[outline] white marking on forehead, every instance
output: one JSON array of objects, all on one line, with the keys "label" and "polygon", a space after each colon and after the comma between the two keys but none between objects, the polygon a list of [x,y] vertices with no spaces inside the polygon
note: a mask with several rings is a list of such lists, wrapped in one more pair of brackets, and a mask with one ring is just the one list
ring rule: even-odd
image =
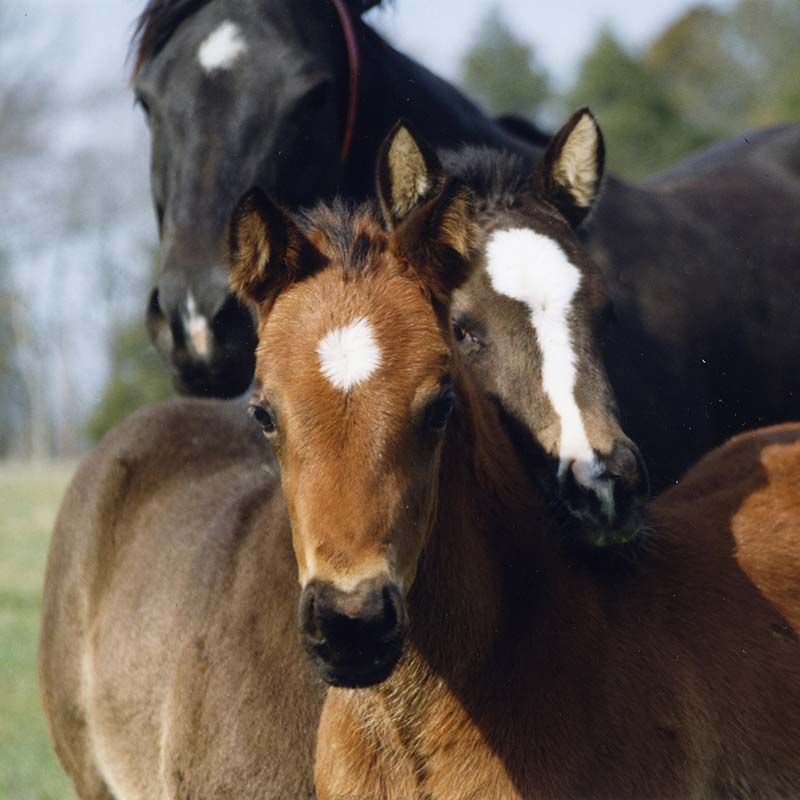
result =
[{"label": "white marking on forehead", "polygon": [[576,481],[596,491],[607,510],[613,510],[613,495],[608,481],[598,480],[602,469],[589,442],[574,392],[576,380],[576,358],[571,339],[569,316],[573,300],[580,286],[581,274],[556,241],[530,229],[515,228],[493,232],[487,244],[487,270],[493,287],[497,292],[522,302],[528,307],[542,355],[542,374],[543,388],[560,420],[559,479],[571,464]]},{"label": "white marking on forehead", "polygon": [[198,313],[196,303],[192,293],[188,292],[187,296],[186,307],[187,314],[185,318],[185,323],[191,344],[197,355],[203,358],[208,356],[210,349],[211,334],[207,319],[202,315]]},{"label": "white marking on forehead", "polygon": [[246,42],[241,33],[239,26],[229,20],[225,20],[199,45],[197,52],[198,61],[207,73],[222,69],[229,69],[241,54],[247,51],[248,47]]},{"label": "white marking on forehead", "polygon": [[360,317],[348,325],[329,331],[319,342],[317,349],[321,372],[335,388],[346,391],[370,377],[381,363],[381,352],[373,334],[372,326],[366,318]]}]

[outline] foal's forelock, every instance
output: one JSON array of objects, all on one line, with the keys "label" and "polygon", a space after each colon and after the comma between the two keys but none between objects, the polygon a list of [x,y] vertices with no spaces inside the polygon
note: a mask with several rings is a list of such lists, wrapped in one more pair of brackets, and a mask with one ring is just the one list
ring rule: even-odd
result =
[{"label": "foal's forelock", "polygon": [[596,494],[607,517],[614,518],[613,482],[603,478],[604,470],[590,441],[585,421],[576,399],[576,388],[579,360],[570,321],[583,276],[556,240],[529,228],[516,227],[494,231],[489,237],[486,248],[487,271],[495,291],[523,303],[528,311],[541,353],[542,388],[559,422],[560,430],[557,451],[559,480],[563,480],[569,469],[578,483]]}]

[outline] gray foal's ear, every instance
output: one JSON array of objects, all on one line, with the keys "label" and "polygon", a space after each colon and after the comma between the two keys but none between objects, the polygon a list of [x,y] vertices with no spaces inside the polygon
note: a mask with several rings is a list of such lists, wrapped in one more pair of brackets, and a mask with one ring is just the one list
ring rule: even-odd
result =
[{"label": "gray foal's ear", "polygon": [[536,187],[550,203],[556,206],[573,226],[579,225],[590,211],[598,195],[603,174],[605,151],[602,134],[594,117],[588,107],[577,110],[550,142],[535,175]]},{"label": "gray foal's ear", "polygon": [[379,151],[376,177],[377,193],[387,227],[392,230],[427,198],[432,196],[441,189],[444,182],[440,162],[432,148],[414,134],[406,121],[400,120],[387,135]]}]

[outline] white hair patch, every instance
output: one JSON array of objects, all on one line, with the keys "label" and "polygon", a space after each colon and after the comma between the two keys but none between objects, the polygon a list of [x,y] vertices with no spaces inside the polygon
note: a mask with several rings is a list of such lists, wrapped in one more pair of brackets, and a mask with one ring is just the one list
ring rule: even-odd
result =
[{"label": "white hair patch", "polygon": [[186,309],[186,314],[184,320],[191,344],[196,354],[202,358],[207,358],[210,352],[211,336],[210,328],[206,317],[199,313],[193,295],[190,291],[187,296]]},{"label": "white hair patch", "polygon": [[514,228],[493,232],[487,245],[487,270],[494,290],[523,303],[528,307],[542,355],[542,374],[543,388],[560,420],[559,477],[572,465],[573,475],[579,483],[594,491],[608,511],[613,511],[613,495],[608,481],[599,479],[602,469],[588,440],[581,414],[574,395],[576,379],[576,360],[569,327],[569,315],[572,303],[581,281],[581,274],[556,241],[530,229]]},{"label": "white hair patch", "polygon": [[204,70],[208,73],[218,70],[230,69],[235,62],[248,48],[247,44],[238,25],[226,19],[207,37],[202,42],[198,48],[197,55],[199,62]]},{"label": "white hair patch", "polygon": [[380,349],[374,337],[372,327],[366,318],[360,317],[348,325],[329,331],[319,342],[317,349],[321,372],[335,388],[345,391],[369,378],[381,364]]}]

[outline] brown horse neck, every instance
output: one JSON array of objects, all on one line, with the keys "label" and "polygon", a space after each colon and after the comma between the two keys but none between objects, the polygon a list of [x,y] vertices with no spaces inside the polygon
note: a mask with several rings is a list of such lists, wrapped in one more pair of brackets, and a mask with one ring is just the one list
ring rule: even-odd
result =
[{"label": "brown horse neck", "polygon": [[531,481],[500,424],[495,406],[467,381],[462,381],[457,414],[443,448],[436,518],[420,561],[418,574],[407,599],[410,621],[409,644],[436,673],[446,672],[456,683],[469,680],[470,665],[480,670],[493,651],[505,619],[530,606],[541,593],[543,573],[550,573],[557,557],[552,545],[556,540],[544,498]]}]

